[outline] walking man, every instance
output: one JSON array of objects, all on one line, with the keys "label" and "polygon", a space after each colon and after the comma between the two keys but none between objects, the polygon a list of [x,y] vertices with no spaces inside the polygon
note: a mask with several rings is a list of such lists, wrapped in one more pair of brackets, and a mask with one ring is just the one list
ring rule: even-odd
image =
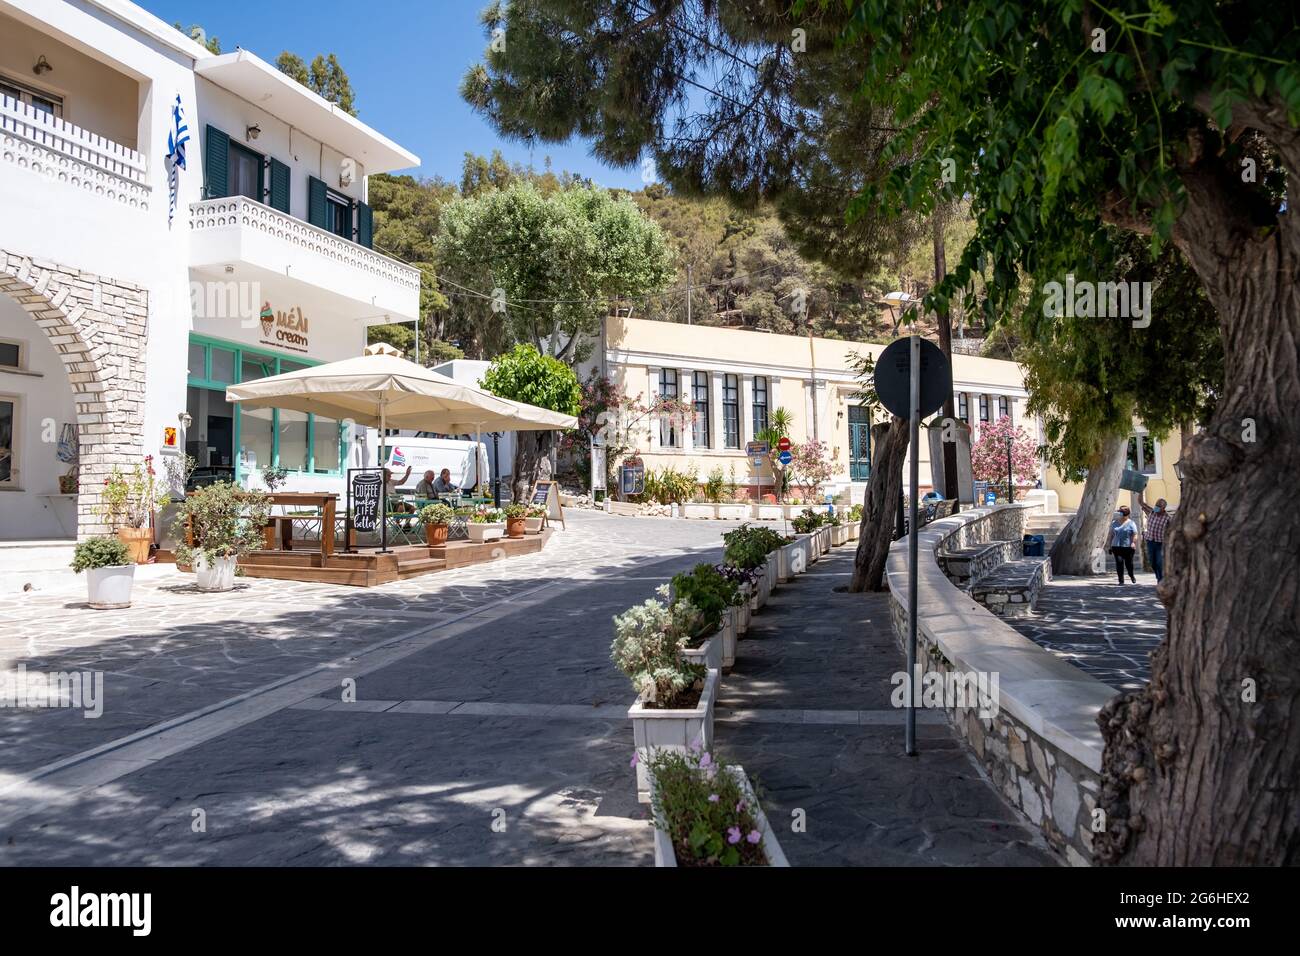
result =
[{"label": "walking man", "polygon": [[1146,519],[1146,529],[1145,538],[1148,557],[1158,583],[1163,579],[1164,563],[1164,550],[1170,516],[1165,498],[1157,499],[1154,507],[1147,505],[1139,491],[1138,500]]}]

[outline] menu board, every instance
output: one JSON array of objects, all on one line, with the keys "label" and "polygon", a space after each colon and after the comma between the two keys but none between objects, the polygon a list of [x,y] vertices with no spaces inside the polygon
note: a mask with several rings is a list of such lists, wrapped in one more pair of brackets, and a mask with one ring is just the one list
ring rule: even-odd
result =
[{"label": "menu board", "polygon": [[559,500],[559,488],[558,483],[552,480],[541,480],[536,484],[530,504],[546,507],[548,520],[557,521],[563,526],[564,522],[563,510]]},{"label": "menu board", "polygon": [[366,532],[374,531],[378,526],[381,503],[383,475],[381,470],[377,469],[373,471],[365,471],[354,474],[352,478],[351,501],[353,512],[352,525],[356,530]]}]

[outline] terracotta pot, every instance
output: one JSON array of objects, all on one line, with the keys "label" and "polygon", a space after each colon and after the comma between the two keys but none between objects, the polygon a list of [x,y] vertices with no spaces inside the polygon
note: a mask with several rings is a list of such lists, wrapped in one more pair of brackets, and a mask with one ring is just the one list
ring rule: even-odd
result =
[{"label": "terracotta pot", "polygon": [[520,517],[518,518],[506,518],[506,526],[507,536],[511,538],[523,538],[525,534],[525,530],[526,518]]},{"label": "terracotta pot", "polygon": [[430,547],[438,547],[445,546],[448,540],[449,528],[448,524],[426,524],[425,527],[427,545]]},{"label": "terracotta pot", "polygon": [[117,535],[129,548],[132,561],[136,564],[148,564],[150,548],[153,540],[153,528],[118,528]]}]

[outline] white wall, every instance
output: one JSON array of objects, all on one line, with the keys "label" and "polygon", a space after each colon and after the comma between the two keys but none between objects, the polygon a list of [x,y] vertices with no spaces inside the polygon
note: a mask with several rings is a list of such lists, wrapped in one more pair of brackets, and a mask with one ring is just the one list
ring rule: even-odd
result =
[{"label": "white wall", "polygon": [[[41,497],[58,493],[58,476],[67,472],[69,466],[56,458],[56,444],[41,440],[51,433],[56,443],[60,425],[76,422],[75,404],[64,366],[45,334],[15,301],[0,292],[0,338],[24,342],[26,367],[34,375],[20,375],[0,370],[0,396],[8,401],[17,396],[16,466],[19,490],[0,490],[0,539],[31,539],[71,537],[76,527],[76,501]],[[42,425],[47,419],[53,424],[48,431]]]}]

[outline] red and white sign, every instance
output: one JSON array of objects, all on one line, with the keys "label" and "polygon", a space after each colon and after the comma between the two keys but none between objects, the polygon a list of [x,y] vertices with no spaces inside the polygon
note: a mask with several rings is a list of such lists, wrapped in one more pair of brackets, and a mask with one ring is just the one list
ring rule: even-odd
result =
[{"label": "red and white sign", "polygon": [[778,450],[783,451],[787,451],[791,448],[792,444],[791,440],[787,437],[781,437],[778,442],[777,445]]}]

